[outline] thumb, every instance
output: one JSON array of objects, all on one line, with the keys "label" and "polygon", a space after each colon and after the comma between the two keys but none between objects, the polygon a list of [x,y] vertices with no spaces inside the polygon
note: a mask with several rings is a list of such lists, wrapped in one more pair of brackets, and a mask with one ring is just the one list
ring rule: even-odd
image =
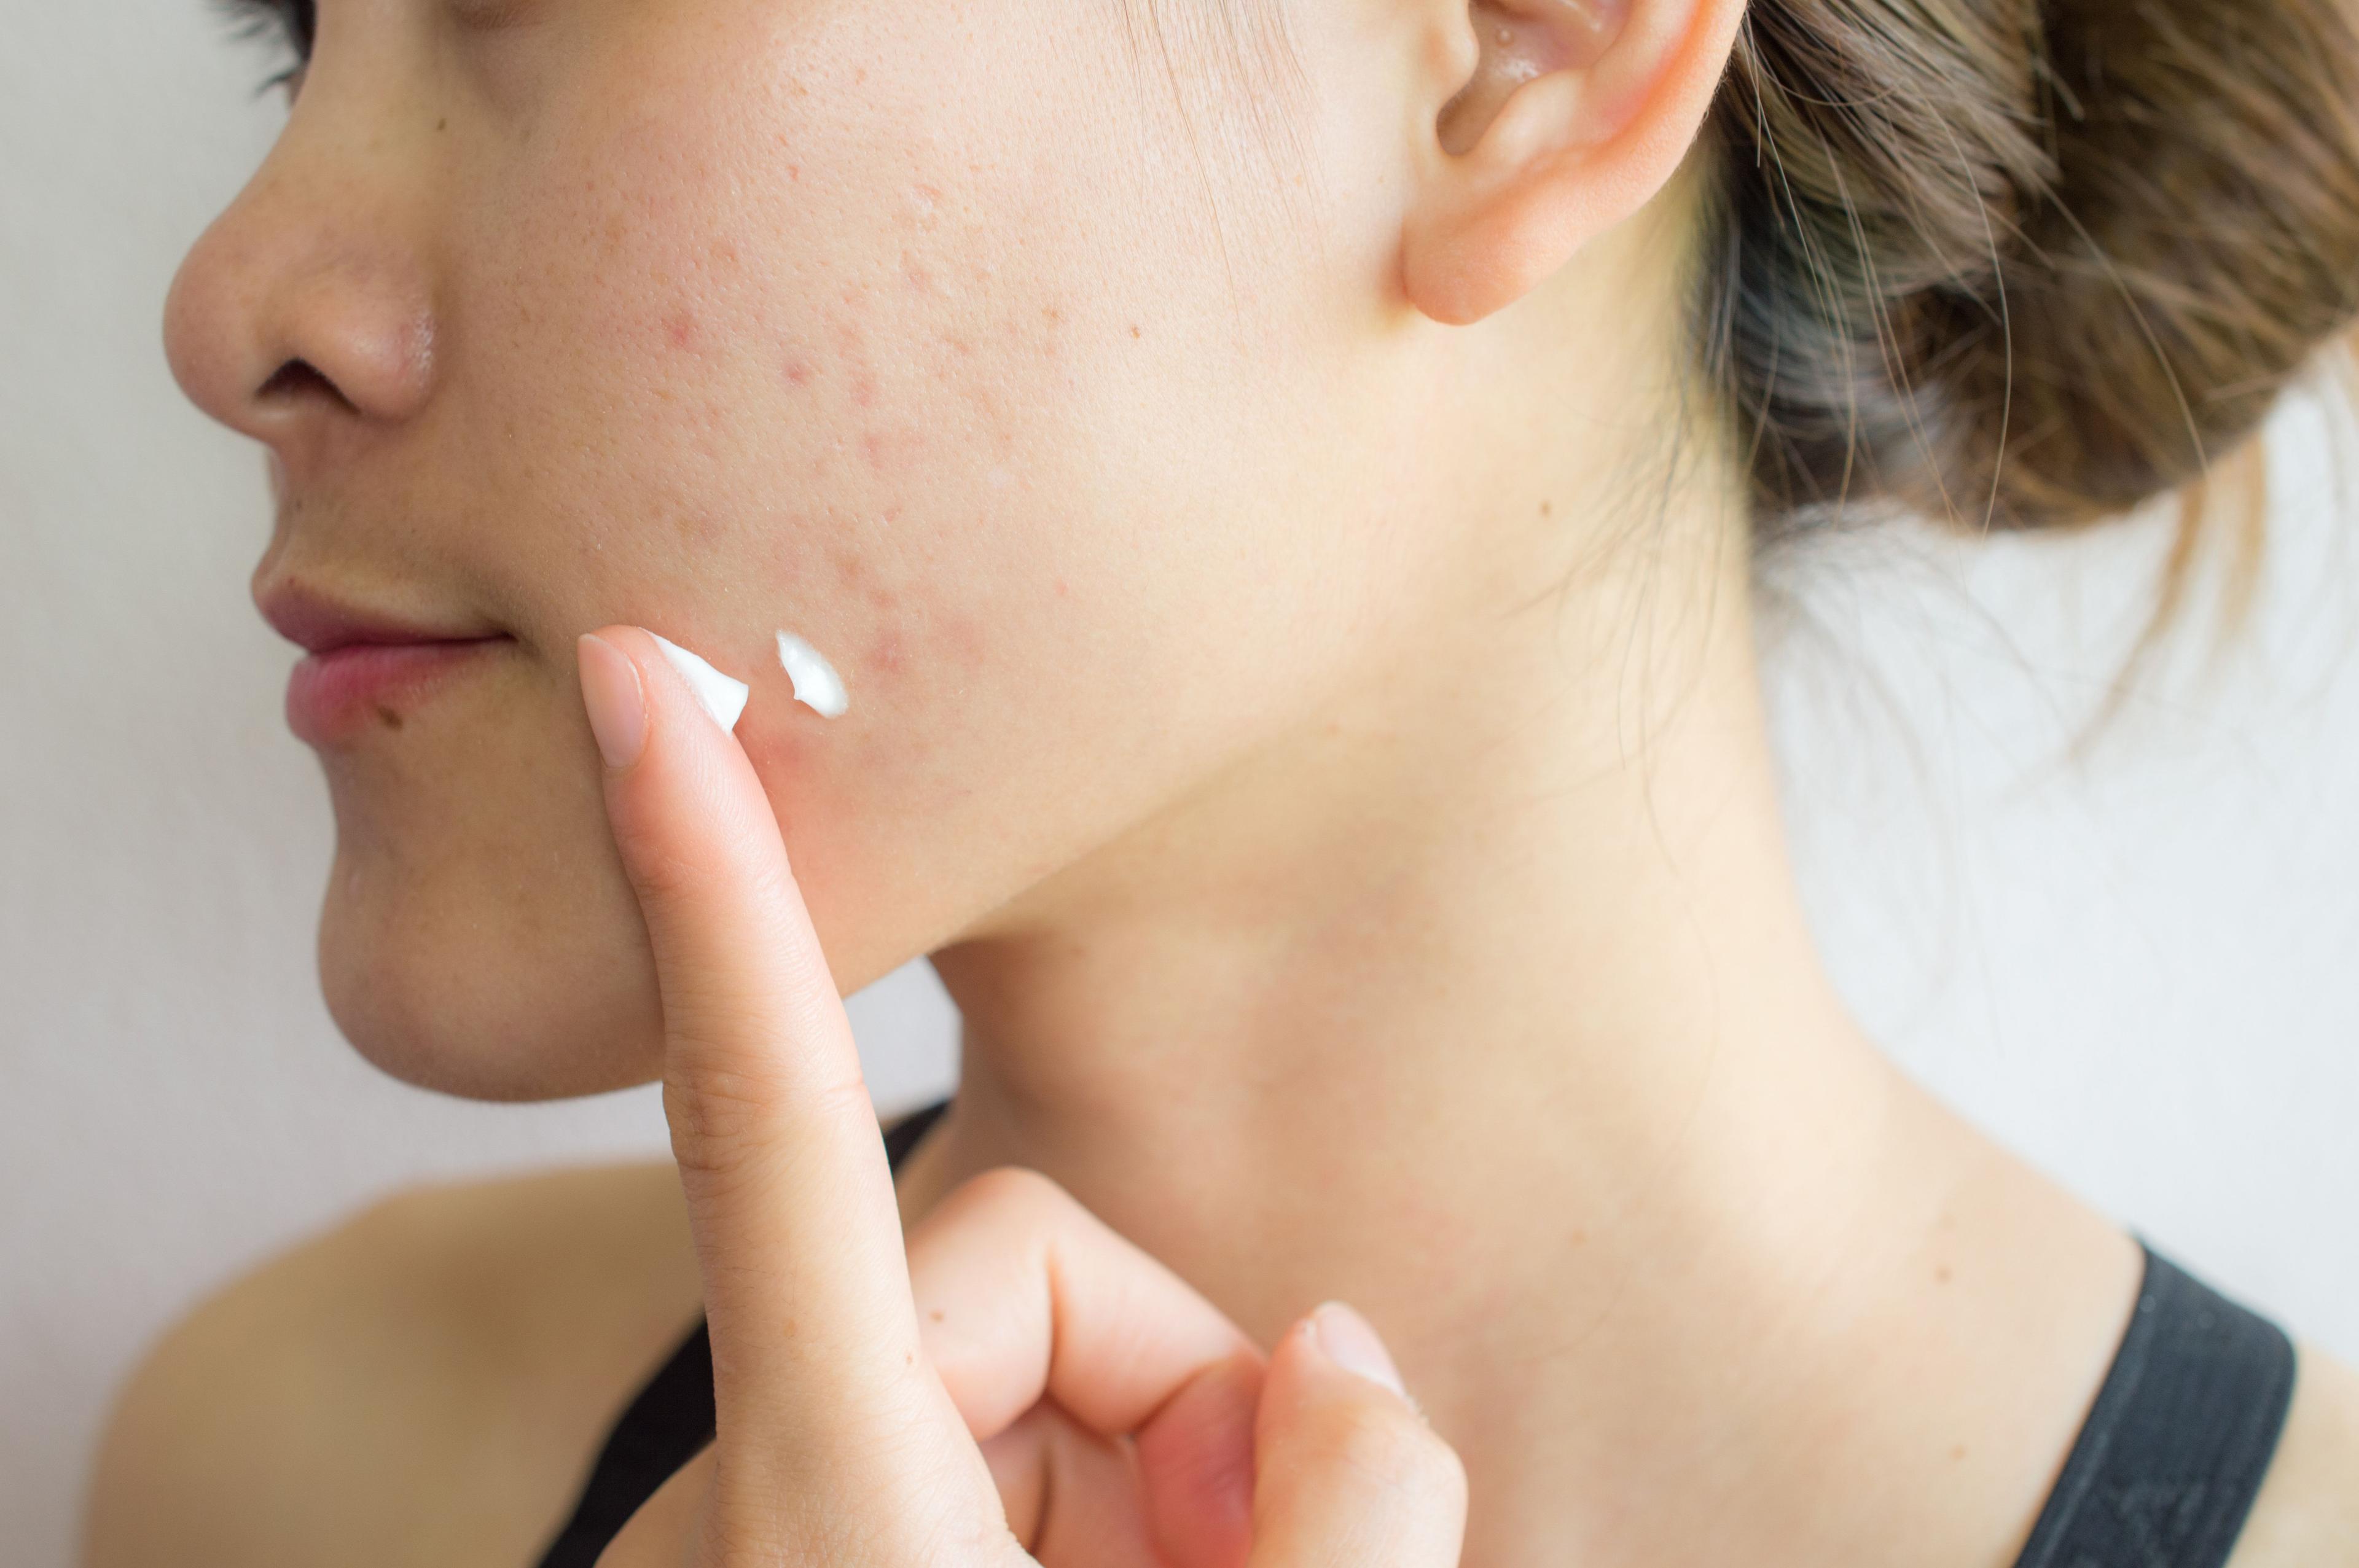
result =
[{"label": "thumb", "polygon": [[1256,1420],[1253,1568],[1304,1568],[1312,1563],[1346,1568],[1452,1568],[1461,1559],[1466,1502],[1464,1469],[1454,1452],[1428,1424],[1402,1391],[1399,1377],[1373,1327],[1350,1307],[1331,1301],[1299,1321],[1280,1341],[1270,1361]]}]

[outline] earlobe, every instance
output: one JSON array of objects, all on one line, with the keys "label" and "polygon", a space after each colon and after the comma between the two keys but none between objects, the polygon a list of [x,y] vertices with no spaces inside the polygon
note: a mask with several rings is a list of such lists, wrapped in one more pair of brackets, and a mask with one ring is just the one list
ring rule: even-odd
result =
[{"label": "earlobe", "polygon": [[1745,0],[1473,0],[1464,20],[1480,52],[1477,66],[1439,113],[1402,237],[1401,286],[1411,303],[1435,321],[1467,325],[1529,293],[1593,237],[1636,211],[1669,180],[1710,110],[1744,14]]}]

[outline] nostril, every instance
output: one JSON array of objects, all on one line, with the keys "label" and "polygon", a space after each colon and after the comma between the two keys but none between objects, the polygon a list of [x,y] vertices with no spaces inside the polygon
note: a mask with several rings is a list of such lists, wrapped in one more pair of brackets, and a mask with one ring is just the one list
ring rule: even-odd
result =
[{"label": "nostril", "polygon": [[347,411],[355,411],[353,404],[329,378],[302,358],[293,358],[284,362],[256,389],[255,397],[262,401],[299,401],[310,397],[325,398]]}]

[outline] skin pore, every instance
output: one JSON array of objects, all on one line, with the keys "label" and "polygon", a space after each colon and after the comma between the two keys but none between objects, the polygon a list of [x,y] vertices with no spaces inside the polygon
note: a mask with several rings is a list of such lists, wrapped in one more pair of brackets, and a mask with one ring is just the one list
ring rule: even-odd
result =
[{"label": "skin pore", "polygon": [[[1886,1065],[1827,984],[1795,893],[1757,687],[1735,443],[1686,377],[1681,307],[1697,197],[1683,161],[1742,13],[1734,0],[1320,2],[1221,16],[1200,5],[779,5],[776,0],[327,0],[285,135],[175,284],[167,342],[192,397],[270,449],[277,522],[255,579],[503,644],[459,678],[321,750],[340,828],[320,943],[330,1005],[354,1045],[391,1073],[455,1093],[518,1099],[595,1091],[657,1076],[658,1005],[638,914],[614,859],[574,678],[574,637],[616,621],[660,630],[756,688],[741,727],[842,989],[929,951],[967,1021],[960,1100],[903,1178],[906,1216],[995,1164],[1038,1168],[1266,1342],[1316,1301],[1344,1295],[1369,1315],[1470,1477],[1468,1563],[2010,1563],[2105,1367],[2137,1282],[2129,1239],[1960,1125]],[[784,624],[828,654],[852,693],[841,719],[799,708],[770,647]]]}]

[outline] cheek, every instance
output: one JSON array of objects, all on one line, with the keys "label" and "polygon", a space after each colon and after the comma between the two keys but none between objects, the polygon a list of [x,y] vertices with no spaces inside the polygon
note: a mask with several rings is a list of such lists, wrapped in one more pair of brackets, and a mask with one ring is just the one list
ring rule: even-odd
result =
[{"label": "cheek", "polygon": [[808,638],[839,667],[853,696],[854,720],[879,714],[942,740],[1004,671],[1037,656],[1053,670],[1082,631],[1070,625],[1073,581],[1131,568],[1087,535],[1098,453],[1084,409],[1105,382],[1141,344],[1130,318],[1078,319],[1070,275],[1039,261],[1035,235],[1049,223],[1022,189],[951,148],[914,144],[904,123],[879,124],[861,110],[864,85],[849,81],[767,103],[767,122],[735,111],[764,94],[701,78],[693,93],[639,85],[633,108],[613,130],[546,137],[565,157],[513,175],[527,219],[487,230],[468,294],[482,304],[470,336],[487,344],[463,401],[497,409],[470,466],[518,476],[509,560],[540,571],[523,612],[548,616],[549,646],[584,623],[634,611],[688,638],[690,627],[780,676],[757,648],[780,625]]},{"label": "cheek", "polygon": [[[522,633],[569,671],[572,635],[606,621],[636,621],[679,638],[756,688],[740,731],[786,827],[817,915],[863,906],[860,926],[922,946],[941,912],[877,905],[929,887],[950,906],[1002,900],[1077,845],[1104,836],[1293,703],[1306,684],[1284,641],[1349,616],[1358,557],[1321,554],[1302,498],[1271,491],[1272,474],[1332,500],[1332,476],[1311,471],[1295,449],[1323,416],[1288,402],[1289,343],[1309,310],[1252,274],[1243,303],[1230,258],[1282,253],[1260,230],[1204,228],[1186,127],[1080,137],[1057,105],[1132,79],[1111,22],[1103,57],[1068,35],[979,46],[1038,52],[1016,60],[804,36],[790,52],[644,53],[586,83],[572,124],[551,124],[484,189],[453,295],[464,303],[447,368],[457,470],[483,477],[483,514],[498,521],[465,546]],[[826,719],[792,701],[769,639],[778,627],[810,639],[842,673],[850,711]],[[807,28],[894,27],[919,38],[966,35],[956,10],[829,10]]]}]

